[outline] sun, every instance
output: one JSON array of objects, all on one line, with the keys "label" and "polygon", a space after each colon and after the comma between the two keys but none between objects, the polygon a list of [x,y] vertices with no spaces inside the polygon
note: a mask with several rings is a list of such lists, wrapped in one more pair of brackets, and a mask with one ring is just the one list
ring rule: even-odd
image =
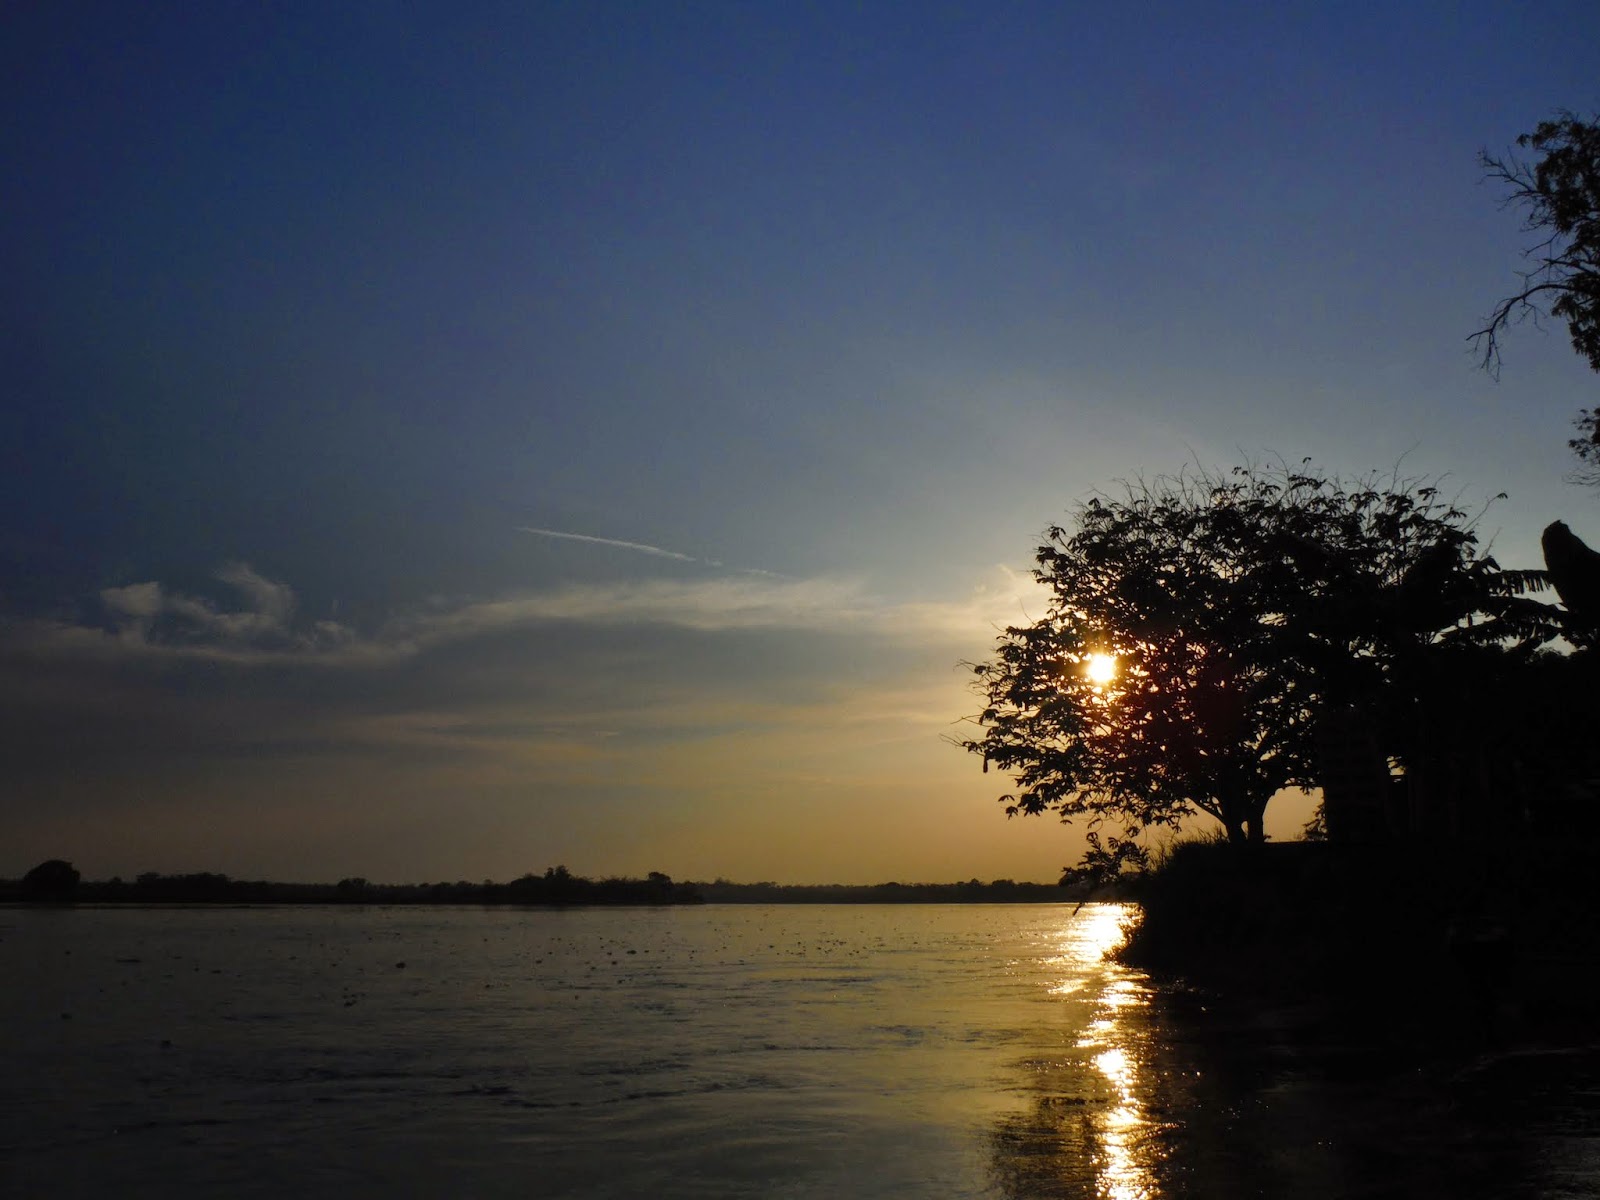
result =
[{"label": "sun", "polygon": [[1088,656],[1086,663],[1086,676],[1093,685],[1100,686],[1110,683],[1116,674],[1116,660],[1114,656],[1100,653],[1095,653]]}]

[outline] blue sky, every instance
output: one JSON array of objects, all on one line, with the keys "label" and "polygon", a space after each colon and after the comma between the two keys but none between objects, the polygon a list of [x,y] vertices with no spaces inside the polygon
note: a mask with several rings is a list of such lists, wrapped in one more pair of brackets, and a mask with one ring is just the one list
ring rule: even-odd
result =
[{"label": "blue sky", "polygon": [[1568,423],[1596,386],[1559,331],[1516,330],[1498,384],[1476,370],[1465,337],[1514,282],[1523,236],[1475,164],[1558,107],[1593,110],[1600,14],[1590,4],[1228,5],[126,5],[33,5],[5,16],[0,358],[9,433],[0,442],[0,603],[11,780],[0,809],[17,874],[45,855],[65,855],[91,874],[204,868],[283,877],[502,878],[561,861],[577,870],[792,880],[1052,876],[1078,853],[1073,830],[1002,818],[996,778],[941,740],[974,705],[954,664],[986,653],[996,625],[1026,615],[1031,547],[1076,501],[1121,479],[1274,454],[1344,472],[1444,473],[1469,501],[1507,491],[1483,522],[1505,564],[1536,566],[1538,530],[1558,516],[1600,543],[1594,494],[1566,485]]}]

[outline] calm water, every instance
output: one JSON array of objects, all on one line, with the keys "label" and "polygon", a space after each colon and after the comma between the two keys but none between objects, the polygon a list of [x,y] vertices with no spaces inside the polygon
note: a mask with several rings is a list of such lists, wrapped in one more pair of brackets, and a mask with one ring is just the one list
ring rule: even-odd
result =
[{"label": "calm water", "polygon": [[0,1016],[8,1045],[0,1091],[0,1190],[19,1195],[753,1197],[1591,1195],[1598,1191],[1589,1059],[1585,1056],[1503,1056],[1442,1082],[1334,1053],[1309,1062],[1264,1025],[1213,1025],[1198,1002],[1156,992],[1142,975],[1105,960],[1131,911],[1093,906],[729,906],[560,912],[413,908],[0,910]]}]

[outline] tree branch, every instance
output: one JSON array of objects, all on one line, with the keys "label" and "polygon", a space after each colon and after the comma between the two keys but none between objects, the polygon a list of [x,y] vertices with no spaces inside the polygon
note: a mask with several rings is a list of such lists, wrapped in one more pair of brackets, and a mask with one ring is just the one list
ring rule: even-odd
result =
[{"label": "tree branch", "polygon": [[[1527,287],[1517,294],[1503,300],[1496,305],[1486,325],[1468,336],[1467,340],[1473,345],[1475,352],[1481,341],[1483,347],[1479,365],[1495,379],[1499,378],[1501,359],[1498,335],[1507,327],[1531,319],[1537,328],[1541,318],[1549,314],[1529,300],[1531,296],[1548,291],[1568,292],[1573,289],[1571,283],[1560,281],[1546,281]],[[1540,272],[1536,271],[1522,276],[1525,280]],[[1512,314],[1519,310],[1519,314],[1513,319]]]}]

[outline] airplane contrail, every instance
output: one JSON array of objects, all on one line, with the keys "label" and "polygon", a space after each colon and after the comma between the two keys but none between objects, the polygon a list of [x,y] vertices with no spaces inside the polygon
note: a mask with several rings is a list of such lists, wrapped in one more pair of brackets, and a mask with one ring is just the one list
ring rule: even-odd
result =
[{"label": "airplane contrail", "polygon": [[521,526],[515,528],[520,532],[550,538],[571,540],[586,543],[625,549],[678,561],[717,565],[721,564],[647,544],[611,538],[532,527]]},{"label": "airplane contrail", "polygon": [[720,560],[702,558],[639,542],[526,526],[517,526],[516,531],[547,538],[560,539],[623,549],[676,561],[694,563],[732,571],[736,573],[778,579],[787,578],[779,573],[755,568],[729,567]]}]

